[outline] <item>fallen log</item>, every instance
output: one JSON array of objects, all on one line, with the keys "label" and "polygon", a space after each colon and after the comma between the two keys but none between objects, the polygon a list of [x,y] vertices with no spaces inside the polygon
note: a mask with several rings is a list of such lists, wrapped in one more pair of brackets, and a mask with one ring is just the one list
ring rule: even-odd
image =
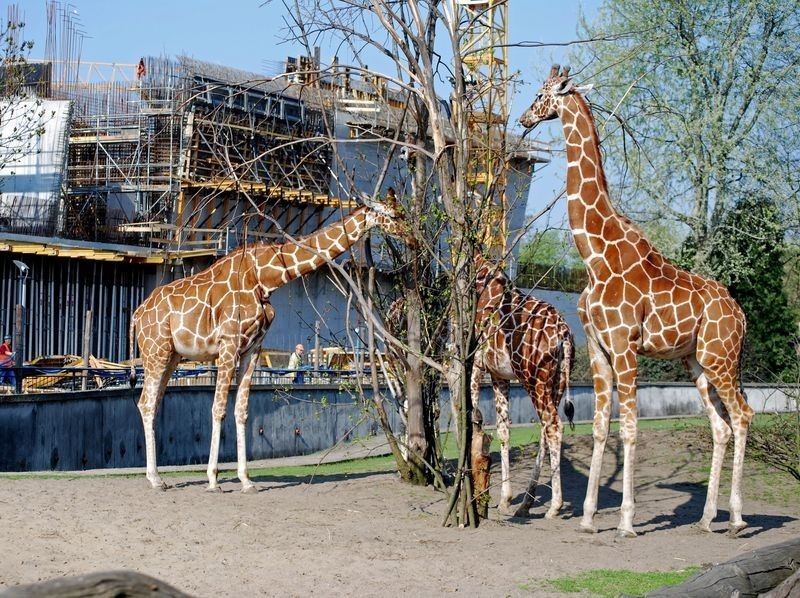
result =
[{"label": "fallen log", "polygon": [[791,598],[800,595],[800,568],[797,571],[772,590],[761,596],[761,598]]},{"label": "fallen log", "polygon": [[55,598],[108,597],[151,598],[154,594],[166,598],[191,598],[189,595],[155,578],[132,571],[109,571],[71,577],[60,578],[44,582],[17,586],[0,593],[1,598],[41,598],[50,597]]},{"label": "fallen log", "polygon": [[656,598],[679,597],[728,598],[734,594],[742,598],[754,598],[775,588],[800,569],[800,538],[795,538],[784,542],[768,546],[748,552],[697,574],[683,583],[675,586],[660,588],[647,595],[647,598]]}]

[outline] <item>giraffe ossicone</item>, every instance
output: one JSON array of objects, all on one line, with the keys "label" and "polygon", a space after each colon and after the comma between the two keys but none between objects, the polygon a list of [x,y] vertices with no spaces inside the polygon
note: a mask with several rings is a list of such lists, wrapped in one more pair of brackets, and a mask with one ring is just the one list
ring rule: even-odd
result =
[{"label": "giraffe ossicone", "polygon": [[533,470],[521,504],[514,512],[514,516],[527,516],[535,500],[535,493],[545,454],[550,454],[552,496],[550,506],[545,516],[551,518],[557,516],[563,504],[560,474],[561,449],[563,428],[557,409],[566,391],[565,412],[571,425],[574,411],[568,390],[574,351],[572,334],[561,314],[551,305],[519,291],[504,274],[498,265],[476,256],[477,269],[476,278],[476,334],[478,346],[475,356],[471,380],[472,406],[477,409],[483,372],[488,372],[492,381],[497,418],[496,425],[501,455],[501,497],[498,508],[504,513],[510,510],[512,498],[509,456],[509,396],[510,380],[517,379],[529,394],[541,423],[540,444]]},{"label": "giraffe ossicone", "polygon": [[698,389],[711,424],[714,443],[706,502],[698,527],[707,532],[716,515],[721,469],[729,437],[734,436],[729,532],[734,536],[743,528],[741,487],[746,439],[753,413],[740,388],[740,361],[746,326],[744,313],[722,284],[678,268],[668,261],[630,220],[617,213],[610,202],[596,128],[587,102],[570,80],[568,68],[560,72],[556,64],[530,107],[519,120],[528,129],[545,120],[560,119],[566,141],[567,167],[567,213],[575,244],[587,268],[590,281],[579,299],[578,311],[587,335],[595,395],[593,431],[594,444],[581,527],[586,531],[596,531],[593,521],[596,512],[601,465],[609,429],[613,383],[615,376],[620,405],[620,433],[624,448],[623,494],[618,532],[623,536],[634,536],[634,471],[637,428],[637,354],[666,359],[682,359]]},{"label": "giraffe ossicone", "polygon": [[257,363],[262,341],[275,315],[269,299],[273,291],[291,281],[316,270],[345,252],[372,228],[378,227],[388,234],[413,243],[413,235],[394,202],[394,191],[390,189],[387,203],[374,202],[357,209],[342,219],[312,234],[282,243],[260,243],[242,246],[195,275],[180,279],[156,288],[135,311],[131,320],[129,334],[132,386],[137,378],[133,362],[135,338],[138,343],[144,374],[143,390],[138,405],[144,429],[148,481],[156,489],[165,489],[157,469],[155,441],[156,417],[169,379],[182,358],[200,361],[218,361],[217,382],[212,408],[212,428],[207,475],[210,491],[217,488],[218,461],[221,427],[226,412],[229,388],[238,367],[238,383],[234,411],[236,427],[238,476],[244,492],[256,490],[247,473],[246,426],[251,379]]}]

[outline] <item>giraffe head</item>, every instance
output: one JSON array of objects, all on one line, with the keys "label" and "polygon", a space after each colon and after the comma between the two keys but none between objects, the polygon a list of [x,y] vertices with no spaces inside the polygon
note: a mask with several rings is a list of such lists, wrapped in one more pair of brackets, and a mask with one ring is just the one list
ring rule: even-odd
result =
[{"label": "giraffe head", "polygon": [[575,85],[569,77],[570,67],[566,66],[559,73],[559,65],[553,65],[550,75],[539,90],[533,103],[520,118],[520,122],[526,129],[530,130],[543,121],[555,119],[559,116],[559,109],[564,100],[568,95],[576,92],[585,93],[591,89],[591,85],[579,87]]},{"label": "giraffe head", "polygon": [[367,228],[377,227],[387,234],[399,238],[411,246],[415,245],[416,239],[413,234],[410,227],[402,214],[396,199],[394,188],[389,188],[387,192],[387,196],[384,202],[373,201],[370,197],[365,194],[361,196],[367,209],[366,214],[366,220]]}]

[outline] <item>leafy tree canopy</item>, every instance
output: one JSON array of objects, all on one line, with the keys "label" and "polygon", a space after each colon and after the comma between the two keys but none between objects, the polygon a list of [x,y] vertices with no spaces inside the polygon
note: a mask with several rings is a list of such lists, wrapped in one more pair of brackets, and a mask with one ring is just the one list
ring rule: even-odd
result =
[{"label": "leafy tree canopy", "polygon": [[800,96],[797,92],[800,57],[800,0],[665,0],[659,3],[641,0],[606,0],[593,23],[581,23],[581,37],[604,39],[581,47],[574,56],[575,64],[586,65],[574,78],[596,84],[592,95],[606,156],[606,168],[610,181],[617,187],[612,194],[622,210],[639,222],[671,222],[672,228],[688,236],[693,270],[718,275],[708,258],[717,236],[726,234],[723,225],[726,215],[740,198],[754,193],[782,207],[776,216],[785,228],[794,224],[787,221],[797,214],[800,146]]}]

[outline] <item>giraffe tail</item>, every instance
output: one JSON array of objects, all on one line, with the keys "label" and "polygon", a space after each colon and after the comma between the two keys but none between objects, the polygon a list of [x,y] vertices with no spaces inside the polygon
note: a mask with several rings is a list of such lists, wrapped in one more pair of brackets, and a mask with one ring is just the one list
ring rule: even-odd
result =
[{"label": "giraffe tail", "polygon": [[134,344],[136,320],[136,313],[135,311],[131,318],[129,326],[129,350],[130,366],[129,383],[131,388],[135,387],[137,378],[136,373],[134,357]]},{"label": "giraffe tail", "polygon": [[569,389],[569,384],[572,366],[574,361],[574,344],[572,335],[570,330],[567,328],[563,331],[560,344],[561,350],[557,398],[564,397],[564,413],[567,417],[570,428],[574,430],[575,426],[573,419],[575,411],[574,404],[571,399]]}]

